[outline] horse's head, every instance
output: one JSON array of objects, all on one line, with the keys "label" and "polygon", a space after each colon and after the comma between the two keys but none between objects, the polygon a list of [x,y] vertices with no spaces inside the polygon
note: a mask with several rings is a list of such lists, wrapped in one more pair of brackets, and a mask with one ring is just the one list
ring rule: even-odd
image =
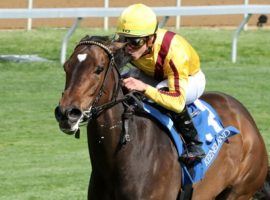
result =
[{"label": "horse's head", "polygon": [[65,89],[58,105],[55,110],[55,116],[59,124],[60,129],[64,132],[68,134],[76,133],[79,128],[79,123],[90,118],[92,108],[112,97],[112,90],[115,90],[115,85],[119,78],[119,73],[117,67],[121,67],[129,61],[129,57],[125,55],[123,48],[125,44],[107,41],[103,41],[105,37],[94,37],[88,38],[89,37],[83,39],[76,47],[73,53],[63,66],[66,74],[66,78]]}]

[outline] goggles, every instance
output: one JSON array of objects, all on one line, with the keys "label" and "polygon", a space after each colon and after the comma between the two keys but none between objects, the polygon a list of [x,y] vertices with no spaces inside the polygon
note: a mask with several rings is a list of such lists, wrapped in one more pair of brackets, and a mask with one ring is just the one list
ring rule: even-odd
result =
[{"label": "goggles", "polygon": [[133,48],[137,48],[136,49],[141,47],[146,43],[147,39],[147,37],[127,37],[120,35],[121,36],[117,36],[119,37],[118,41],[125,42],[130,46]]},{"label": "goggles", "polygon": [[146,38],[136,38],[126,37],[125,39],[125,43],[126,41],[131,47],[138,48],[142,47],[146,42]]}]

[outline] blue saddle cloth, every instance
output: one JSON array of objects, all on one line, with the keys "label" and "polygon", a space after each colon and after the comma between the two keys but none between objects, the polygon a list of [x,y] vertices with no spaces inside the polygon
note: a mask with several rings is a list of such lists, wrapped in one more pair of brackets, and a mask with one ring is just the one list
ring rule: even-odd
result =
[{"label": "blue saddle cloth", "polygon": [[[183,164],[181,164],[182,170],[182,186],[189,184],[193,184],[201,180],[204,176],[206,172],[216,158],[224,142],[228,141],[228,137],[232,136],[239,133],[239,130],[232,126],[224,127],[218,115],[214,109],[210,105],[205,102],[201,100],[197,100],[188,106],[188,111],[192,119],[194,125],[197,131],[199,136],[199,140],[203,142],[202,147],[206,154],[205,158],[202,159],[201,162],[196,162],[194,165],[192,170]],[[161,112],[157,109],[145,102],[143,105],[144,110],[159,121],[163,125],[168,129],[170,133],[177,150],[179,156],[183,154],[184,148],[184,144],[176,130],[173,125],[173,121],[166,115]],[[192,173],[189,172],[192,171]]]}]

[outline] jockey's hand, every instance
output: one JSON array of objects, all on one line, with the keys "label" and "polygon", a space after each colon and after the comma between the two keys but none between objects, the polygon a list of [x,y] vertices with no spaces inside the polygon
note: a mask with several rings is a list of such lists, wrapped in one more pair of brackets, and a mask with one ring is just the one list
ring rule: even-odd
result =
[{"label": "jockey's hand", "polygon": [[145,92],[146,89],[148,85],[141,81],[132,77],[128,77],[130,78],[123,79],[123,86],[127,88],[130,91],[135,90],[141,92]]}]

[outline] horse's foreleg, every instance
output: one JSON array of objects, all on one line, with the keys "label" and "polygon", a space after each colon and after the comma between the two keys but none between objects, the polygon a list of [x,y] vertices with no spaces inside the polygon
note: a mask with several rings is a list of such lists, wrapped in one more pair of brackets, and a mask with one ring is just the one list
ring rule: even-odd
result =
[{"label": "horse's foreleg", "polygon": [[110,197],[109,192],[106,188],[106,184],[105,186],[103,179],[99,176],[98,177],[97,173],[92,172],[89,183],[88,190],[88,200],[112,200],[112,197]]}]

